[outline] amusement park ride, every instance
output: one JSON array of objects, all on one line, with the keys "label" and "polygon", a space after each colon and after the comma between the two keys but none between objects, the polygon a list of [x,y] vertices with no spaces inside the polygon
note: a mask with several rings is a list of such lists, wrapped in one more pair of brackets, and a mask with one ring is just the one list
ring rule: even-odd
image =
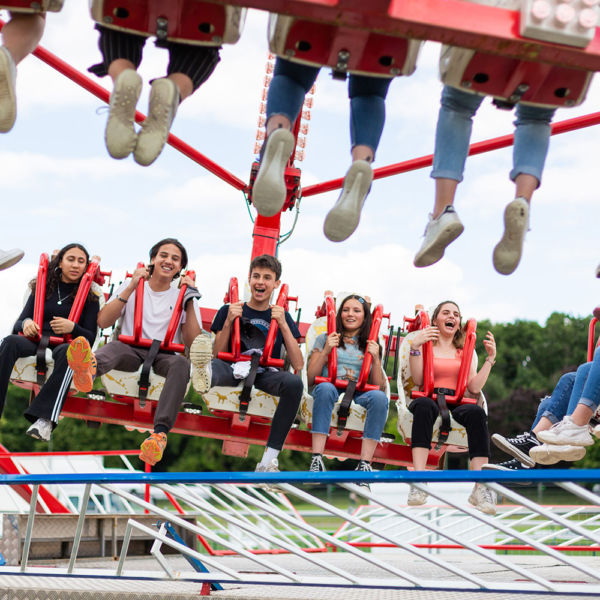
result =
[{"label": "amusement park ride", "polygon": [[[574,106],[582,103],[594,72],[600,70],[599,0],[278,0],[93,0],[92,17],[105,26],[190,44],[217,45],[236,42],[241,35],[247,7],[269,11],[269,44],[272,54],[294,61],[331,68],[335,78],[345,79],[349,72],[384,77],[409,75],[415,70],[420,47],[426,39],[444,43],[441,66],[443,81],[467,91],[493,96],[498,107],[507,108],[518,102],[560,107]],[[278,399],[257,390],[239,388],[215,388],[202,396],[211,414],[202,414],[198,407],[183,408],[172,432],[222,439],[224,453],[245,457],[249,444],[264,445]],[[374,462],[405,466],[411,464],[410,446],[404,444],[410,434],[410,414],[405,405],[409,394],[436,397],[441,404],[476,401],[464,397],[467,376],[474,360],[476,322],[467,324],[467,340],[456,391],[434,388],[431,341],[424,348],[425,380],[422,391],[412,390],[406,342],[392,328],[382,336],[383,305],[376,305],[370,339],[379,340],[398,372],[398,393],[391,396],[398,406],[398,427],[404,442],[378,444]],[[94,391],[84,396],[70,390],[61,415],[85,420],[91,424],[111,423],[142,430],[151,429],[162,379],[153,373],[140,383],[140,373],[110,373],[102,377],[107,395]],[[310,93],[293,130],[297,144],[286,168],[287,199],[280,213],[271,217],[255,216],[251,259],[262,254],[276,254],[281,234],[281,212],[293,209],[300,198],[341,188],[342,178],[301,188],[301,172],[295,162],[302,159],[311,102]],[[351,403],[353,391],[367,391],[371,356],[367,352],[358,382],[334,381],[339,388],[348,388],[333,419],[325,454],[341,458],[359,458],[365,410]],[[248,184],[171,134],[167,143],[243,193],[250,203],[258,162],[253,163]],[[63,341],[52,338],[41,341],[37,359],[19,359],[13,374],[15,385],[37,391],[45,379],[44,347]],[[463,428],[444,419],[439,423],[427,464],[434,469],[448,448],[467,445]],[[40,46],[33,54],[107,103],[109,92]],[[309,350],[318,334],[335,329],[335,299],[328,293],[312,324],[299,324]],[[92,285],[101,286],[112,276],[92,263],[83,279],[72,310],[75,318]],[[0,0],[0,7],[16,11],[60,11],[63,0]],[[431,155],[375,169],[375,178],[386,177],[431,165]],[[600,123],[600,112],[553,124],[553,135]],[[141,337],[142,292],[136,294],[134,335],[120,341],[147,348],[152,342]],[[308,429],[292,428],[284,447],[311,452],[311,435]],[[41,325],[47,255],[40,262],[34,320]],[[273,320],[262,360],[263,365],[284,366],[283,359],[271,355],[278,324]],[[182,309],[178,305],[160,348],[176,352],[184,350],[172,340]],[[473,145],[470,154],[496,149],[513,144],[511,134]],[[232,332],[231,351],[220,355],[225,361],[245,360],[240,347],[239,321]],[[430,323],[426,311],[419,311],[414,318],[405,318],[407,336]],[[313,399],[305,392],[299,415],[303,423],[310,424]],[[238,301],[238,281],[232,277],[224,302]],[[287,309],[292,298],[287,285],[283,285],[277,303]],[[208,331],[216,310],[201,309],[203,327]],[[336,350],[329,355],[329,380],[336,380]],[[594,346],[595,317],[590,326],[590,353]],[[268,67],[263,97],[265,101],[272,63]],[[137,111],[136,122],[142,122],[146,117]],[[254,154],[260,150],[261,129]],[[261,114],[259,128],[265,124]]]}]

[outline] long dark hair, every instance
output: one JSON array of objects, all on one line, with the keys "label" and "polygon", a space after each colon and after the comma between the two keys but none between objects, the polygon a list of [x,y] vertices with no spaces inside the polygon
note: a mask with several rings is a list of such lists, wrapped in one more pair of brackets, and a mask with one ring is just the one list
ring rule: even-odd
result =
[{"label": "long dark hair", "polygon": [[364,319],[358,333],[358,345],[360,350],[365,351],[371,327],[372,319],[370,308],[370,303],[361,296],[357,294],[352,294],[343,299],[336,315],[336,332],[340,334],[341,338],[338,346],[345,349],[345,345],[343,339],[344,330],[342,322],[342,311],[346,302],[352,299],[358,300],[362,307]]},{"label": "long dark hair", "polygon": [[462,314],[460,309],[457,303],[451,300],[446,300],[442,302],[434,309],[431,320],[432,325],[438,316],[442,306],[448,303],[455,305],[458,308],[460,321],[459,322],[459,327],[454,336],[452,341],[454,346],[458,349],[462,349],[464,346],[465,336],[465,332],[462,323]]},{"label": "long dark hair", "polygon": [[[88,269],[90,260],[89,254],[85,247],[78,243],[70,243],[65,246],[49,261],[47,275],[45,292],[47,297],[51,295],[57,288],[61,279],[62,272],[60,264],[66,253],[73,248],[77,248],[84,252],[86,259],[86,264],[83,274]],[[35,296],[37,279],[33,279],[30,283],[31,293]],[[90,290],[86,301],[98,301],[98,297]],[[75,297],[79,287],[80,280],[69,296]]]}]

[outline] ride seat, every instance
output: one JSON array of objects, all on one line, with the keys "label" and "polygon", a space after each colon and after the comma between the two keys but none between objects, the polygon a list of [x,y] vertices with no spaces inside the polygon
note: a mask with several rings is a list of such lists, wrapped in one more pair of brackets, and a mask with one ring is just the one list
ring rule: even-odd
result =
[{"label": "ride seat", "polygon": [[[411,391],[417,387],[412,378],[409,361],[410,344],[408,343],[418,332],[414,331],[405,336],[399,348],[399,367],[397,384],[398,390],[397,410],[398,414],[397,426],[399,432],[406,442],[410,441],[412,430],[413,416],[408,407],[411,401]],[[450,414],[452,429],[445,444],[462,448],[468,447],[466,429],[457,423]],[[437,442],[439,437],[439,431],[442,419],[439,415],[434,424],[432,441]],[[487,404],[484,396],[481,392],[477,403],[482,406],[487,414]],[[477,368],[477,355],[473,352],[472,364]]]},{"label": "ride seat", "polygon": [[[584,70],[567,68],[498,55],[490,54],[452,46],[442,46],[439,63],[440,77],[443,83],[466,92],[492,96],[501,103],[507,103],[504,107],[509,108],[517,102],[544,107],[570,107],[580,105],[585,99],[593,74]],[[466,0],[473,3],[492,5],[517,11],[526,3],[519,0]],[[553,39],[549,32],[550,37],[540,38],[565,44],[564,40]]]},{"label": "ride seat", "polygon": [[270,51],[274,54],[290,61],[316,66],[330,66],[335,73],[343,74],[348,73],[372,76],[389,77],[413,74],[415,70],[419,51],[423,42],[400,37],[384,35],[366,30],[341,27],[334,24],[321,23],[284,15],[270,14],[269,19],[268,34]]},{"label": "ride seat", "polygon": [[2,0],[0,3],[0,9],[6,9],[16,13],[30,13],[53,12],[58,12],[63,9],[64,0],[39,0],[35,1],[29,0]]},{"label": "ride seat", "polygon": [[[30,356],[17,359],[11,373],[10,380],[17,385],[22,384],[27,384],[19,387],[32,387],[28,384],[37,384],[37,370],[36,363],[37,361],[35,356]],[[51,348],[46,348],[46,362],[47,368],[46,377],[46,381],[52,372],[54,367],[54,361]],[[105,305],[105,298],[101,288],[96,282],[92,282],[92,291],[98,298],[100,309]],[[99,342],[100,337],[97,335],[93,346],[96,347]],[[74,389],[71,384],[71,389]]]},{"label": "ride seat", "polygon": [[105,27],[139,35],[154,36],[160,41],[170,41],[194,45],[217,46],[224,44],[235,44],[240,38],[247,12],[245,8],[195,0],[109,0],[93,0],[91,7],[91,15],[94,20]]},{"label": "ride seat", "polygon": [[[327,332],[327,318],[324,316],[318,318],[312,323],[307,332],[305,337],[306,343],[306,357],[305,366],[302,372],[302,378],[304,386],[304,391],[300,406],[299,413],[300,418],[309,428],[312,423],[312,414],[314,399],[308,392],[307,375],[307,369],[308,361],[316,340],[318,336]],[[350,404],[350,410],[344,430],[359,432],[363,432],[367,413],[365,408],[353,402]],[[334,407],[330,424],[330,427],[337,428],[338,420],[337,409],[345,392],[342,391]],[[388,381],[385,392],[388,397],[390,397],[390,388]],[[380,346],[383,347],[381,337],[380,338]]]}]

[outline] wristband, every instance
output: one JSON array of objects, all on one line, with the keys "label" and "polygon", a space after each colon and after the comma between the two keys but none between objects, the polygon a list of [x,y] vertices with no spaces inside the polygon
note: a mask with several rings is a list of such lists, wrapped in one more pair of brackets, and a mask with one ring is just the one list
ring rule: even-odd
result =
[{"label": "wristband", "polygon": [[421,356],[421,354],[420,350],[416,350],[411,348],[410,352],[409,353],[410,356]]},{"label": "wristband", "polygon": [[116,298],[116,299],[125,304],[129,301],[123,298],[119,295],[117,293]]},{"label": "wristband", "polygon": [[488,356],[485,360],[485,362],[491,363],[489,364],[492,366],[494,366],[496,361],[491,359]]}]

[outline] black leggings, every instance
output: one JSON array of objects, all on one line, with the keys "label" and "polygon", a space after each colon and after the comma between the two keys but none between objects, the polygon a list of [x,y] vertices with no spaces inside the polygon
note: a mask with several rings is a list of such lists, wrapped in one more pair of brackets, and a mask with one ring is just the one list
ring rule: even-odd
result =
[{"label": "black leggings", "polygon": [[[193,84],[193,91],[199,88],[211,75],[220,59],[219,54],[220,47],[192,45],[166,41],[160,44],[168,49],[170,58],[166,74],[182,73],[188,76]],[[100,25],[95,26],[100,32],[99,45],[103,58],[103,62],[97,65],[92,66],[88,70],[100,77],[107,75],[110,64],[117,59],[126,59],[133,63],[137,69],[141,63],[143,50],[147,37],[104,27]]]},{"label": "black leggings", "polygon": [[[268,440],[266,446],[280,451],[292,426],[299,407],[303,391],[303,384],[300,377],[287,371],[266,371],[256,375],[254,386],[267,393],[279,397],[279,401],[273,418]],[[239,386],[240,380],[233,377],[232,364],[218,359],[212,359],[212,372],[211,387],[222,386]]]},{"label": "black leggings", "polygon": [[[73,373],[68,366],[66,355],[68,344],[64,343],[56,346],[52,350],[54,361],[54,369],[27,410],[24,415],[29,421],[34,422],[39,418],[48,419],[56,425],[64,401],[69,391]],[[17,335],[9,335],[3,339],[0,345],[0,416],[4,407],[9,380],[15,362],[18,358],[36,355],[38,344],[25,337]]]},{"label": "black leggings", "polygon": [[[490,457],[490,448],[487,415],[481,406],[473,404],[457,404],[448,406],[453,418],[466,428],[469,452],[469,458],[480,457]],[[435,401],[427,397],[420,397],[412,400],[408,408],[413,415],[413,422],[411,436],[411,448],[431,448],[433,429],[435,421],[439,414],[439,408]]]}]

